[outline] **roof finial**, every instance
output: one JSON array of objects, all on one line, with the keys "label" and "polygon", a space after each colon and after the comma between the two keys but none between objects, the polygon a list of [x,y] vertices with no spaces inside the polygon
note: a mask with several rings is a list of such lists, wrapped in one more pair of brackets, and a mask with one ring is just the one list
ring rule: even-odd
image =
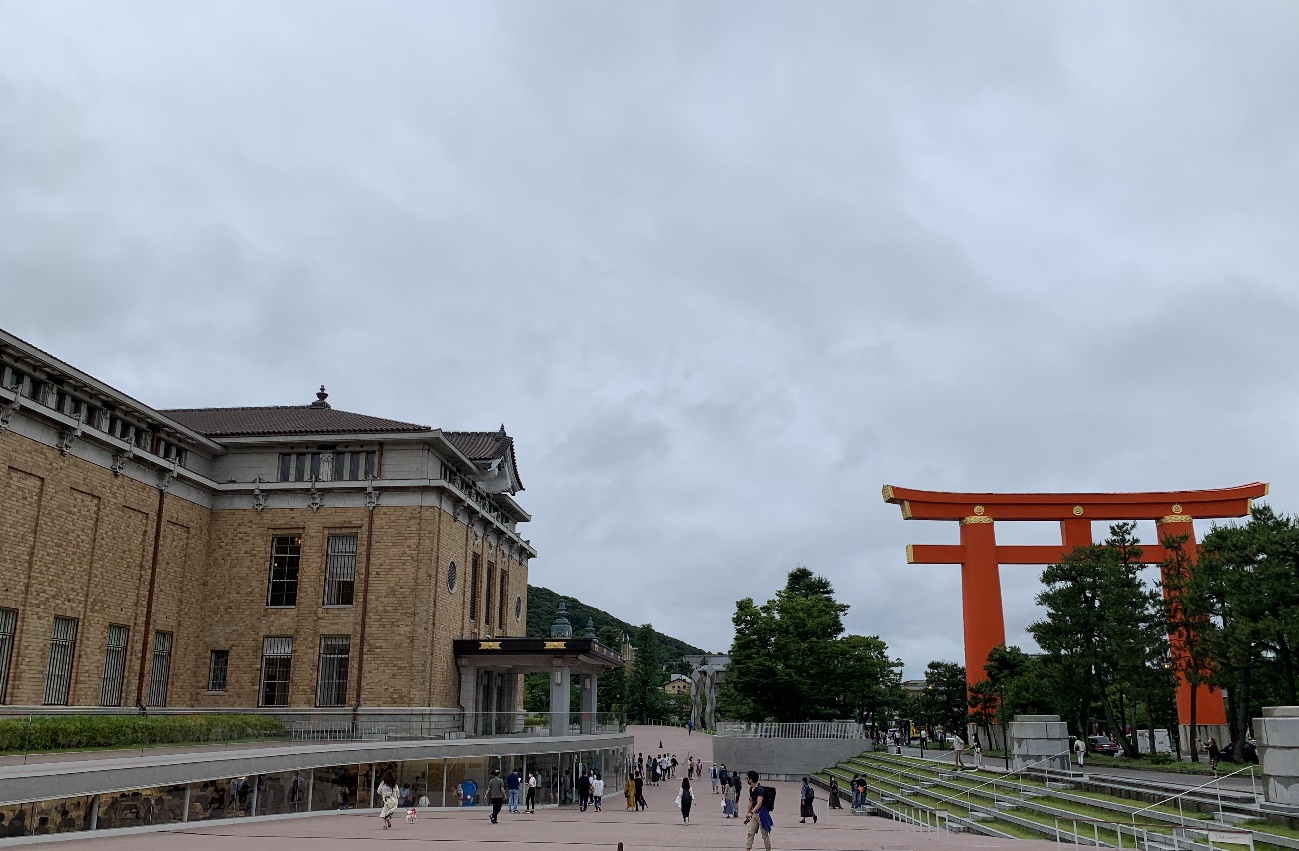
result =
[{"label": "roof finial", "polygon": [[329,395],[326,391],[324,385],[322,384],[316,396],[316,401],[310,404],[310,408],[329,408],[331,407],[326,401]]}]

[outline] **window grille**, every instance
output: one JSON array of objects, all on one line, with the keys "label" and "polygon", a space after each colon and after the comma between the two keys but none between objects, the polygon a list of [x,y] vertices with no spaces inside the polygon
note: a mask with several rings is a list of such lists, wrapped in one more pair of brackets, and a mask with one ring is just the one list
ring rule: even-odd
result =
[{"label": "window grille", "polygon": [[285,636],[266,636],[264,640],[260,697],[260,706],[289,706],[289,691],[293,638]]},{"label": "window grille", "polygon": [[17,619],[17,609],[0,608],[0,704],[5,703],[7,698],[7,690]]},{"label": "window grille", "polygon": [[279,481],[310,481],[314,478],[322,481],[337,480],[362,481],[378,474],[376,450],[355,450],[334,452],[322,451],[281,453],[279,457]]},{"label": "window grille", "polygon": [[229,650],[212,650],[210,654],[210,661],[208,687],[208,691],[224,692],[227,688]]},{"label": "window grille", "polygon": [[320,649],[316,703],[322,707],[346,705],[347,696],[348,671],[350,656],[350,636],[322,636],[320,640]]},{"label": "window grille", "polygon": [[502,569],[500,576],[500,586],[498,594],[498,630],[501,634],[505,634],[506,618],[506,602],[508,594],[508,571]]},{"label": "window grille", "polygon": [[355,581],[355,571],[357,551],[357,535],[329,535],[327,541],[327,553],[323,604],[327,606],[348,606],[353,605]]},{"label": "window grille", "polygon": [[56,617],[53,621],[52,631],[43,699],[43,705],[67,705],[74,658],[78,623],[77,619]]},{"label": "window grille", "polygon": [[477,620],[478,598],[479,568],[479,557],[475,554],[471,556],[471,562],[469,614],[469,618],[472,622]]},{"label": "window grille", "polygon": [[301,536],[273,536],[267,604],[273,607],[290,607],[296,605],[296,601],[301,548]]},{"label": "window grille", "polygon": [[121,706],[129,631],[127,626],[109,624],[107,631],[104,666],[101,685],[100,706]]},{"label": "window grille", "polygon": [[484,625],[489,628],[492,622],[493,606],[493,590],[495,571],[495,567],[492,562],[488,562],[486,573],[486,583],[484,605]]},{"label": "window grille", "polygon": [[173,637],[171,632],[156,631],[153,646],[150,673],[150,677],[146,705],[159,707],[166,706],[168,693],[170,665]]}]

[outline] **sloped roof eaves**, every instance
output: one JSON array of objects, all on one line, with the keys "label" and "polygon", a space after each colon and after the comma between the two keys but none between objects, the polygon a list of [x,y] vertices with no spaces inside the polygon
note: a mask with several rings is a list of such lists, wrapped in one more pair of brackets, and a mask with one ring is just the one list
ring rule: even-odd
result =
[{"label": "sloped roof eaves", "polygon": [[468,457],[476,461],[494,460],[508,456],[513,477],[518,484],[519,491],[525,490],[518,470],[514,447],[513,438],[502,430],[494,432],[466,432],[456,431],[444,432],[447,438]]},{"label": "sloped roof eaves", "polygon": [[167,415],[214,439],[237,437],[408,433],[433,433],[432,427],[327,408],[312,408],[308,406],[275,406],[271,407],[176,409],[166,411]]}]

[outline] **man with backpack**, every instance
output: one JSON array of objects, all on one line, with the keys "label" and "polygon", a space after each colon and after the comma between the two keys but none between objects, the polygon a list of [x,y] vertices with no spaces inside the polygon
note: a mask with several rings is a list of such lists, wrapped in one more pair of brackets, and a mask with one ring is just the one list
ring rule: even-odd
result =
[{"label": "man with backpack", "polygon": [[750,804],[746,814],[747,835],[745,851],[752,851],[755,835],[760,832],[766,851],[771,851],[770,833],[773,826],[771,811],[774,807],[775,789],[760,786],[758,772],[750,769],[747,773],[747,782],[750,789]]}]

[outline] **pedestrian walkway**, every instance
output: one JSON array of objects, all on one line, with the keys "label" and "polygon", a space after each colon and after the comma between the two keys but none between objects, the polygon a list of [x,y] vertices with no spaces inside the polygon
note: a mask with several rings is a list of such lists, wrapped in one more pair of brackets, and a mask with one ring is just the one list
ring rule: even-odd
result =
[{"label": "pedestrian walkway", "polygon": [[[647,812],[626,812],[620,788],[608,788],[602,812],[579,813],[576,807],[541,809],[535,815],[503,813],[499,825],[490,825],[486,809],[423,811],[414,825],[397,818],[391,831],[381,831],[375,812],[350,811],[293,818],[271,818],[239,823],[205,823],[179,830],[70,841],[57,846],[68,851],[169,851],[178,847],[191,851],[351,851],[394,843],[397,848],[433,847],[439,851],[481,851],[483,842],[530,851],[614,850],[620,841],[626,851],[656,849],[743,849],[746,834],[742,819],[724,819],[719,796],[711,794],[707,773],[712,761],[712,736],[668,727],[631,727],[639,754],[666,752],[678,756],[680,778],[688,753],[705,760],[705,777],[693,784],[699,789],[690,825],[684,825],[674,802],[681,780],[666,780],[656,787],[646,786]],[[973,835],[915,832],[912,828],[879,817],[853,816],[849,810],[827,810],[823,792],[816,805],[820,823],[798,824],[797,783],[778,783],[773,848],[783,851],[956,851],[1012,848],[1016,851],[1050,851],[1051,842],[998,839]]]}]

